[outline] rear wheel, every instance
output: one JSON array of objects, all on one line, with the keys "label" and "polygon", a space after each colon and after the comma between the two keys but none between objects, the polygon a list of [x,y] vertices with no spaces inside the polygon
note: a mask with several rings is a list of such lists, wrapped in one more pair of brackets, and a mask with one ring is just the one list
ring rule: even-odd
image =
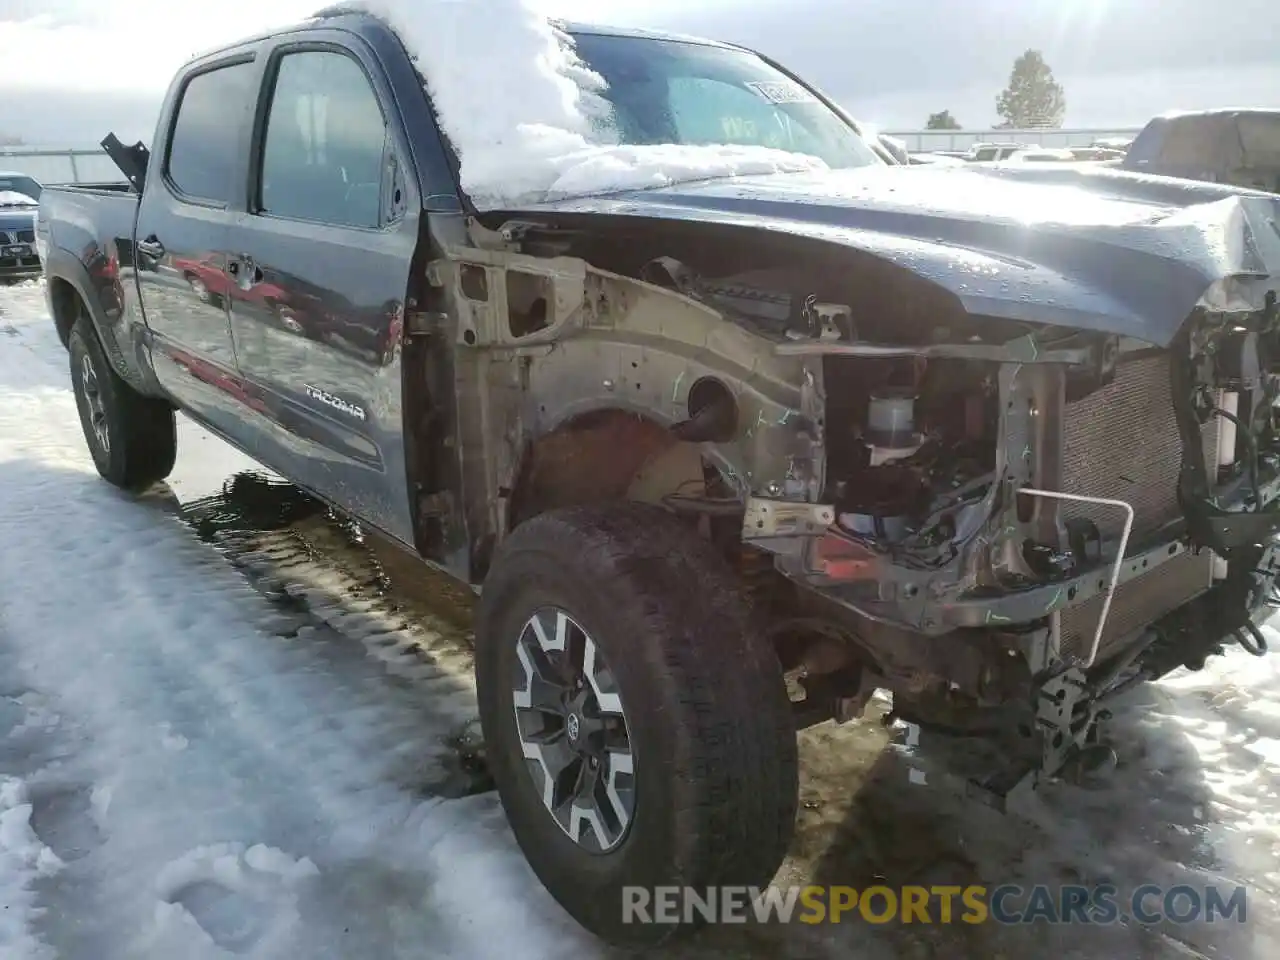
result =
[{"label": "rear wheel", "polygon": [[[481,713],[491,768],[516,838],[538,877],[560,904],[585,927],[612,944],[634,946],[661,942],[681,928],[642,922],[653,913],[656,887],[760,886],[769,883],[785,854],[794,826],[797,798],[797,758],[794,722],[778,660],[753,619],[732,572],[712,548],[661,508],[638,504],[556,510],[528,520],[503,543],[483,587],[477,618],[476,663]],[[627,904],[643,908],[628,920]]]},{"label": "rear wheel", "polygon": [[86,441],[100,475],[114,485],[130,491],[140,491],[167,477],[172,470],[176,457],[176,427],[173,409],[166,402],[141,395],[116,374],[105,356],[95,331],[83,317],[73,327],[68,344],[73,388]]}]

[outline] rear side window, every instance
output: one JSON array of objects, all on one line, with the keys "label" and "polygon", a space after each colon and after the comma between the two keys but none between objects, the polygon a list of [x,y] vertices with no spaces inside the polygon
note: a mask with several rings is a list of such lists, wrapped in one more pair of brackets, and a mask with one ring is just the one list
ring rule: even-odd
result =
[{"label": "rear side window", "polygon": [[1243,114],[1238,117],[1239,138],[1243,150],[1246,166],[1255,167],[1280,167],[1280,116],[1272,115]]},{"label": "rear side window", "polygon": [[263,141],[260,171],[259,212],[273,216],[361,228],[377,228],[383,220],[381,199],[387,152],[388,130],[375,93],[362,67],[349,56],[336,52],[310,50],[287,54],[279,62]]},{"label": "rear side window", "polygon": [[170,140],[167,168],[168,179],[183,194],[191,198],[224,203],[231,199],[233,173],[238,165],[240,123],[253,92],[254,66],[250,61],[217,68],[195,75],[188,82],[181,96]]},{"label": "rear side window", "polygon": [[1161,149],[1169,124],[1168,120],[1161,118],[1151,120],[1140,132],[1126,153],[1125,165],[1130,166],[1149,163],[1159,158]]},{"label": "rear side window", "polygon": [[1171,122],[1165,132],[1165,136],[1160,148],[1159,159],[1164,164],[1184,168],[1208,166],[1212,165],[1216,148],[1221,145],[1215,141],[1224,133],[1223,125],[1212,118],[1191,117]]}]

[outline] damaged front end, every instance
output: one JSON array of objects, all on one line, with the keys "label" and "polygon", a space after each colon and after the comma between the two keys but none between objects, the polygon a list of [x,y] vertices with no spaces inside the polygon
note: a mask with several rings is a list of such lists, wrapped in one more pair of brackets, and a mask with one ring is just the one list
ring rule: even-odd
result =
[{"label": "damaged front end", "polygon": [[788,238],[566,217],[471,227],[471,243],[432,265],[434,287],[448,298],[461,411],[458,438],[465,502],[460,509],[481,569],[494,540],[529,516],[557,506],[625,497],[654,500],[689,518],[736,563],[789,671],[798,725],[859,717],[876,688],[893,691],[893,715],[933,732],[983,743],[994,767],[982,777],[986,797],[1003,798],[1017,783],[1059,773],[1091,748],[1108,702],[1134,684],[1204,660],[1233,641],[1260,655],[1266,648],[1257,624],[1272,602],[1280,512],[1280,434],[1273,409],[1280,390],[1280,315],[1274,291],[1246,302],[1207,295],[1171,339],[1158,345],[1104,331],[974,315],[954,297],[887,260]]},{"label": "damaged front end", "polygon": [[983,784],[998,799],[1029,776],[1054,775],[1093,743],[1107,702],[1131,686],[1185,665],[1196,669],[1231,641],[1260,656],[1267,648],[1257,622],[1274,606],[1275,535],[1280,526],[1280,439],[1275,416],[1280,370],[1280,314],[1272,291],[1261,310],[1224,312],[1199,307],[1167,349],[1102,334],[1030,334],[995,345],[957,341],[905,347],[830,339],[780,345],[779,352],[809,358],[821,401],[825,463],[823,495],[816,504],[754,496],[747,501],[743,540],[776,555],[778,568],[834,606],[863,618],[857,634],[869,657],[860,663],[858,691],[836,690],[835,715],[855,715],[877,685],[894,689],[894,715],[931,731],[998,740],[999,771]]}]

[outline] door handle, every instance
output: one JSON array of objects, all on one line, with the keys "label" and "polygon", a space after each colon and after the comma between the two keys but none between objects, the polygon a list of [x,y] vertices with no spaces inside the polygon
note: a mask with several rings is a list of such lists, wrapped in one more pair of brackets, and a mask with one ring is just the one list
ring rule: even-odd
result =
[{"label": "door handle", "polygon": [[135,242],[135,249],[145,256],[158,260],[164,257],[166,251],[164,246],[154,234],[146,238]]}]

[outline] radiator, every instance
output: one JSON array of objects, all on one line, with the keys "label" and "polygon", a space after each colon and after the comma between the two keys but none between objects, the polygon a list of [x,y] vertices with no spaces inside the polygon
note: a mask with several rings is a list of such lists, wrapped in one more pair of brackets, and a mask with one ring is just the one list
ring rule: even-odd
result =
[{"label": "radiator", "polygon": [[[1212,584],[1212,555],[1207,551],[1198,555],[1188,550],[1151,571],[1119,586],[1113,600],[1099,650],[1099,659],[1105,659],[1106,653],[1118,643],[1177,607],[1207,591]],[[1089,654],[1105,595],[1099,595],[1082,604],[1065,610],[1061,614],[1060,653],[1063,658],[1083,659]]]},{"label": "radiator", "polygon": [[[1131,543],[1181,515],[1175,493],[1181,462],[1181,448],[1171,396],[1168,355],[1160,352],[1119,364],[1113,383],[1068,406],[1065,411],[1062,492],[1129,501],[1135,511]],[[1117,588],[1098,657],[1104,657],[1107,648],[1207,590],[1212,582],[1212,556],[1206,551],[1198,556],[1188,552]],[[1104,600],[1101,596],[1061,612],[1061,649],[1063,656],[1083,657],[1088,653]],[[1097,525],[1104,539],[1118,539],[1125,519],[1122,510],[1088,504],[1064,503],[1059,507],[1062,518],[1087,517]],[[1219,421],[1214,419],[1203,428],[1204,447],[1210,468],[1216,463]]]}]

